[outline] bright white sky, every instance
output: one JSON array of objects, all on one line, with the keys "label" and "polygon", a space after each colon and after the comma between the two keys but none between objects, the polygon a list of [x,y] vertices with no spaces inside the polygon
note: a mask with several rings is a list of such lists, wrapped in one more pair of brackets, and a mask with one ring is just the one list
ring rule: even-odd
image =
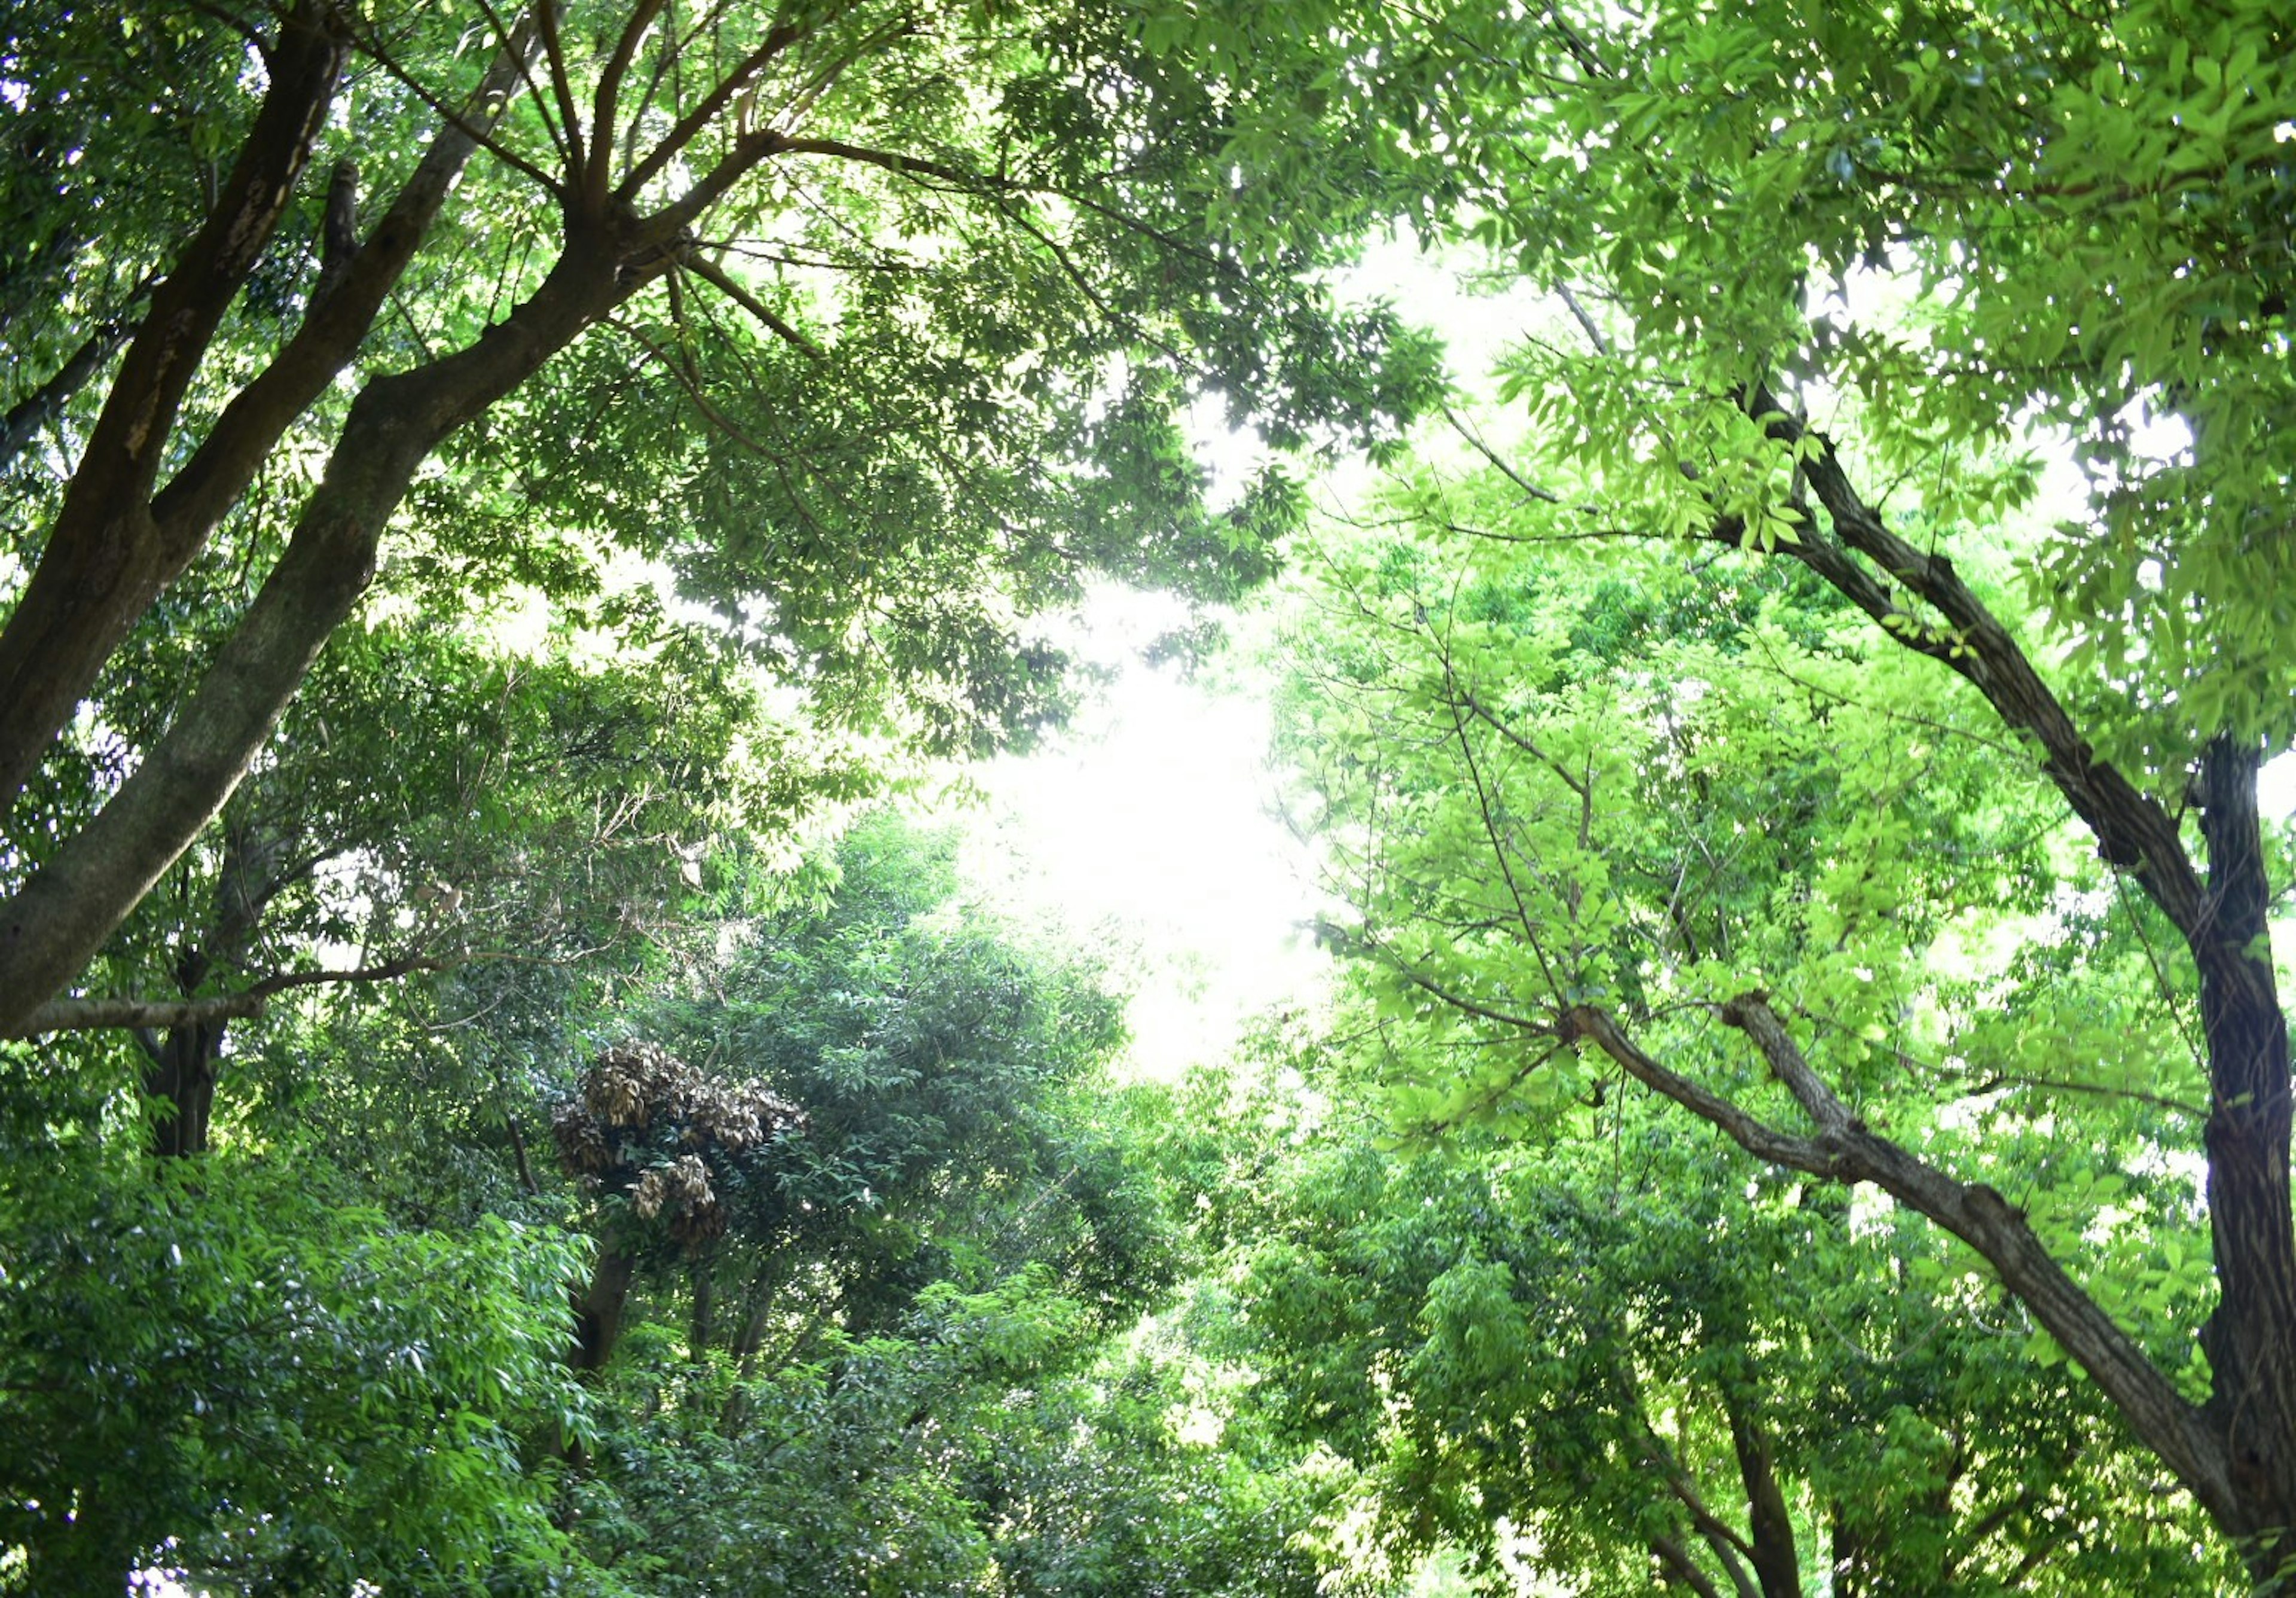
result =
[{"label": "bright white sky", "polygon": [[1119,987],[1133,994],[1131,1068],[1144,1075],[1174,1079],[1195,1063],[1218,1064],[1248,1017],[1275,1006],[1313,1002],[1329,968],[1306,927],[1318,901],[1310,852],[1275,815],[1275,776],[1267,762],[1268,704],[1210,671],[1196,680],[1140,662],[1139,648],[1185,618],[1173,601],[1112,590],[1095,597],[1079,632],[1093,657],[1117,668],[1116,680],[1066,735],[1034,755],[1000,760],[975,776],[988,802],[969,820],[965,874],[989,902],[1029,921],[1057,920],[1108,960]]},{"label": "bright white sky", "polygon": [[[1001,761],[975,778],[990,797],[987,811],[972,819],[966,874],[991,902],[1027,918],[1054,917],[1106,954],[1131,1003],[1131,1067],[1144,1075],[1174,1078],[1193,1064],[1220,1064],[1245,1019],[1275,1007],[1315,1003],[1331,970],[1306,927],[1322,902],[1311,851],[1276,818],[1277,775],[1269,765],[1270,714],[1264,689],[1237,680],[1249,673],[1212,669],[1196,681],[1140,663],[1138,650],[1186,617],[1172,600],[1109,589],[1095,596],[1074,635],[1059,641],[1118,671],[1116,683],[1070,735],[1035,756]],[[1541,318],[1535,294],[1470,295],[1406,243],[1375,244],[1339,285],[1350,297],[1390,299],[1447,340],[1456,368],[1479,378],[1505,342]],[[1240,490],[1252,466],[1252,441],[1226,435],[1207,407],[1197,447],[1218,498]],[[1326,503],[1359,495],[1370,482],[1360,464],[1342,463],[1316,489]]]},{"label": "bright white sky", "polygon": [[[1185,624],[1185,608],[1168,598],[1110,588],[1095,592],[1073,630],[1055,641],[1116,672],[1115,681],[1065,736],[1035,755],[998,761],[973,778],[988,795],[986,810],[967,818],[966,877],[990,902],[1029,920],[1054,918],[1108,960],[1119,986],[1132,995],[1130,1068],[1144,1075],[1173,1079],[1195,1064],[1220,1064],[1247,1018],[1272,1008],[1315,1002],[1330,971],[1306,927],[1320,902],[1310,850],[1276,819],[1277,776],[1267,762],[1271,726],[1266,691],[1217,666],[1195,678],[1142,663],[1138,653],[1161,633]],[[1450,280],[1403,245],[1375,246],[1342,286],[1346,293],[1407,299],[1414,317],[1433,320],[1456,350],[1496,347]],[[1213,502],[1241,490],[1256,463],[1252,440],[1226,434],[1212,405],[1199,412],[1198,457],[1212,474]],[[1333,479],[1354,487],[1361,473],[1343,465]],[[1349,492],[1327,480],[1321,493]]]}]

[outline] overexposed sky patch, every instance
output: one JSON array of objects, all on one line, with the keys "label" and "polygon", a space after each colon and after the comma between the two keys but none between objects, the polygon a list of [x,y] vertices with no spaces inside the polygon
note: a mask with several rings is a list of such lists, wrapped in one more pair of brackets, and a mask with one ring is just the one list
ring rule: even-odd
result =
[{"label": "overexposed sky patch", "polygon": [[987,803],[971,818],[964,861],[968,880],[993,904],[1029,922],[1057,921],[1109,961],[1119,986],[1131,994],[1132,1070],[1168,1080],[1195,1064],[1220,1064],[1247,1018],[1271,1006],[1309,1001],[1328,965],[1305,927],[1316,905],[1310,853],[1273,814],[1274,778],[1266,762],[1271,716],[1266,700],[1170,665],[1150,666],[1138,652],[1185,619],[1184,608],[1168,598],[1111,589],[1096,595],[1082,614],[1075,643],[1116,674],[1070,731],[1031,755],[1002,759],[974,774]]}]

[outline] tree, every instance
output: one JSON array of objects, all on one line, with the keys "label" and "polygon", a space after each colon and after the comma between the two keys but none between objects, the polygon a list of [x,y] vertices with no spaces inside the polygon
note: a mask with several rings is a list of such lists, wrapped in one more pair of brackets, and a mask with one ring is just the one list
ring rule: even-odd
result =
[{"label": "tree", "polygon": [[551,1523],[551,1480],[522,1461],[528,1437],[554,1433],[578,1400],[561,1360],[563,1280],[578,1257],[569,1239],[492,1219],[474,1226],[406,1226],[360,1203],[357,1183],[323,1161],[292,1157],[177,1166],[160,1180],[117,1166],[91,1139],[42,1135],[20,1089],[6,1105],[13,1134],[0,1184],[0,1405],[12,1441],[0,1469],[8,1496],[0,1515],[0,1591],[124,1592],[135,1570],[158,1563],[239,1591],[346,1590],[362,1579],[411,1592],[462,1593],[488,1577],[535,1585],[569,1568],[576,1551]]},{"label": "tree", "polygon": [[1349,1127],[1344,1113],[1293,1154],[1267,1223],[1239,1247],[1229,1279],[1242,1312],[1236,1347],[1261,1374],[1258,1399],[1290,1437],[1311,1438],[1362,1470],[1382,1553],[1390,1561],[1445,1544],[1466,1550],[1499,1591],[1511,1564],[1589,1594],[1669,1590],[1794,1598],[1815,1585],[1849,1594],[2213,1591],[2221,1576],[2192,1559],[2200,1526],[2187,1505],[2161,1513],[2160,1468],[2130,1445],[2109,1406],[2069,1368],[2034,1369],[2013,1307],[1971,1279],[1946,1241],[1909,1216],[1853,1215],[1839,1191],[1775,1170],[1753,1181],[1716,1140],[1628,1094],[1555,1108],[1550,1135],[1454,1137],[1445,1147],[1400,1150]]},{"label": "tree", "polygon": [[[1425,368],[1384,317],[1340,325],[1298,284],[1316,260],[1294,242],[1205,222],[1222,188],[1229,80],[1145,47],[1122,9],[796,5],[769,14],[670,4],[543,5],[517,20],[305,1],[279,8],[17,12],[7,39],[7,100],[29,166],[9,194],[28,230],[8,292],[43,311],[12,322],[10,407],[52,418],[38,474],[19,474],[8,521],[25,573],[0,636],[0,789],[12,804],[10,902],[0,920],[0,1032],[19,1033],[87,963],[256,765],[318,653],[384,574],[404,563],[456,563],[480,595],[540,581],[535,558],[600,538],[664,564],[742,624],[755,653],[849,722],[950,746],[1030,722],[1054,662],[1017,624],[1094,568],[1155,573],[1212,591],[1250,579],[1289,497],[1274,479],[1226,518],[1203,512],[1174,413],[1211,388],[1287,441],[1405,404]],[[182,601],[207,639],[116,784],[100,775],[124,647],[139,627],[183,630]],[[177,57],[197,67],[151,117],[102,118],[108,86],[161,77]],[[78,351],[125,337],[106,384]],[[75,213],[118,195],[116,231],[86,227]],[[141,163],[189,125],[193,159]],[[220,593],[183,585],[203,571],[238,574]]]},{"label": "tree", "polygon": [[[2276,615],[2291,455],[2282,261],[2291,243],[2285,20],[2260,6],[2165,4],[2090,16],[1973,5],[1849,21],[1787,6],[1548,16],[1522,40],[1515,90],[1447,100],[1446,166],[1466,172],[1482,235],[1570,316],[1509,365],[1507,393],[1529,397],[1532,437],[1490,446],[1479,485],[1423,482],[1405,504],[1443,555],[1391,584],[1349,579],[1356,656],[1328,741],[1345,836],[1363,840],[1358,944],[1387,966],[1413,1022],[1488,1065],[1431,1074],[1464,1107],[1606,1064],[1718,1127],[1763,1163],[1878,1188],[1962,1240],[2112,1401],[2270,1587],[2296,1550],[2296,1367],[2284,1333],[2296,1290],[2289,1191],[2288,1047],[2267,925],[2284,846],[2258,814],[2258,769],[2289,741],[2289,662]],[[1681,619],[1615,655],[1576,640],[1569,609],[1508,614],[1577,548],[1647,541],[1609,568]],[[2169,1209],[2070,1196],[2178,1158],[2204,1162],[2214,1304],[2129,1292],[2098,1249],[2142,1275],[2177,1270]],[[2058,532],[2014,520],[2044,476],[2033,426],[2078,453],[2086,498]],[[1779,614],[1699,639],[1786,572],[1833,598],[1822,630]],[[1484,47],[1503,25],[1470,11],[1452,37]],[[2188,445],[2146,439],[2148,415],[2180,420]],[[2053,1116],[2060,1139],[2042,1166],[2031,1129]]]},{"label": "tree", "polygon": [[1173,1106],[1152,1093],[1119,1098],[1100,1077],[1121,1031],[1095,973],[1022,943],[977,909],[957,914],[949,844],[877,814],[842,839],[829,900],[772,910],[695,958],[649,1018],[678,1048],[624,1043],[603,1050],[554,1119],[557,1143],[597,1240],[570,1361],[598,1400],[567,1500],[595,1560],[648,1592],[1136,1592],[1149,1580],[1175,1594],[1315,1591],[1315,1561],[1290,1544],[1309,1509],[1283,1458],[1189,1443],[1173,1434],[1189,1406],[1182,1359],[1135,1345],[1136,1325],[1170,1285],[1182,1255],[1148,1144]]},{"label": "tree", "polygon": [[[357,989],[472,963],[600,965],[627,954],[641,931],[697,899],[698,857],[719,829],[798,822],[807,800],[834,790],[793,745],[776,740],[774,778],[736,745],[768,738],[755,689],[737,663],[693,629],[644,630],[633,617],[621,659],[578,663],[560,649],[507,656],[471,637],[390,626],[344,642],[321,666],[268,759],[235,793],[211,835],[190,850],[122,929],[94,973],[97,985],[145,998],[62,1000],[34,1010],[24,1030],[124,1028],[146,1057],[145,1092],[165,1107],[155,1133],[162,1154],[202,1151],[226,1054],[263,1050],[262,1015],[272,1001],[324,989]],[[160,713],[121,695],[109,707],[122,718]],[[151,639],[152,654],[179,657],[184,644]],[[166,681],[165,661],[152,661],[141,682]]]}]

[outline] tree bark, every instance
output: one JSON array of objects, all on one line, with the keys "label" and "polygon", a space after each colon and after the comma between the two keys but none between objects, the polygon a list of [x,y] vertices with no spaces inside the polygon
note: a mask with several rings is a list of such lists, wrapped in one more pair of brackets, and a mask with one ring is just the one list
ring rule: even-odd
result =
[{"label": "tree bark", "polygon": [[635,1256],[610,1234],[602,1238],[590,1281],[575,1303],[575,1336],[568,1363],[576,1373],[589,1377],[605,1369],[617,1343],[636,1265]]},{"label": "tree bark", "polygon": [[332,95],[345,50],[328,12],[306,4],[289,17],[272,63],[273,85],[227,190],[240,203],[221,209],[160,287],[116,379],[40,562],[0,638],[0,805],[12,801],[128,629],[203,546],[289,428],[349,362],[434,223],[482,134],[502,113],[532,32],[520,30],[493,63],[463,117],[443,125],[366,242],[349,252],[339,234],[350,202],[341,166],[330,197],[329,255],[302,323],[283,350],[227,405],[183,466],[155,497],[152,491],[186,386],[246,274],[285,207]]},{"label": "tree bark", "polygon": [[2197,792],[2209,857],[2210,920],[2194,948],[2212,1091],[2206,1129],[2208,1206],[2220,1297],[2201,1334],[2213,1379],[2206,1415],[2223,1439],[2242,1520],[2234,1529],[2245,1541],[2252,1573],[2278,1586],[2278,1570],[2296,1552],[2296,1234],[2292,1234],[2289,1169],[2291,1126],[2289,1040],[2267,948],[2270,893],[2255,799],[2259,750],[2219,737],[2205,751]]},{"label": "tree bark", "polygon": [[714,1314],[715,1270],[712,1261],[704,1259],[694,1262],[691,1271],[692,1308],[689,1328],[689,1358],[696,1363],[703,1362],[715,1334]]},{"label": "tree bark", "polygon": [[[1810,525],[1790,553],[1880,622],[1895,643],[1936,659],[1975,686],[2005,724],[2038,744],[2045,774],[2096,838],[2101,856],[2130,875],[2180,934],[2195,964],[2212,1099],[2204,1131],[2209,1212],[2220,1302],[2202,1331],[2211,1374],[2211,1396],[2202,1417],[2177,1417],[2158,1399],[2098,1380],[2240,1547],[2264,1591],[2296,1591],[2296,1218],[2291,1218],[2291,1046],[2268,948],[2270,885],[2256,809],[2259,743],[2220,733],[2204,747],[2192,790],[2208,861],[2205,883],[2186,849],[2177,818],[2095,754],[2020,647],[1947,560],[1899,540],[1855,489],[1829,441],[1809,434],[1759,389],[1746,401],[1776,438],[1817,445],[1804,468],[1833,535]],[[1889,587],[1853,554],[1897,581],[1944,618],[1950,630],[1929,625],[1897,605]],[[2174,1440],[2197,1431],[2207,1436],[2204,1462]],[[2044,1314],[2043,1322],[2088,1368],[2081,1350]],[[2022,1259],[2038,1249],[2017,1241],[2011,1251]],[[2004,1210],[1990,1190],[1968,1189]]]},{"label": "tree bark", "polygon": [[1565,1038],[1591,1042],[1638,1081],[1709,1121],[1759,1159],[1839,1182],[1870,1182],[1968,1243],[2115,1404],[2136,1432],[2165,1462],[2220,1528],[2246,1540],[2251,1522],[2236,1489],[2220,1435],[2052,1256],[2019,1213],[1988,1186],[1961,1182],[1866,1129],[1812,1072],[1761,996],[1753,993],[1726,1006],[1723,1018],[1747,1034],[1820,1131],[1813,1139],[1782,1133],[1725,1099],[1669,1070],[1635,1044],[1606,1013],[1589,1005],[1572,1008],[1563,1018]]},{"label": "tree bark", "polygon": [[534,296],[466,349],[413,371],[373,381],[355,399],[324,478],[307,504],[283,556],[171,727],[100,812],[0,907],[0,1036],[19,1034],[34,1011],[70,982],[232,794],[332,631],[348,617],[370,582],[381,535],[420,463],[455,429],[509,392],[643,280],[620,269],[612,238],[578,235]]},{"label": "tree bark", "polygon": [[1865,1598],[1868,1589],[1866,1577],[1872,1566],[1872,1548],[1862,1525],[1853,1520],[1839,1500],[1832,1503],[1829,1512],[1833,1583],[1834,1598]]},{"label": "tree bark", "polygon": [[1679,1539],[1671,1536],[1660,1535],[1652,1538],[1649,1546],[1659,1566],[1661,1577],[1670,1586],[1678,1586],[1704,1598],[1722,1598],[1722,1594],[1712,1580],[1701,1569]]},{"label": "tree bark", "polygon": [[112,649],[194,550],[173,546],[151,512],[149,498],[188,387],[221,321],[283,215],[332,99],[348,49],[332,7],[319,0],[298,0],[266,54],[266,96],[215,209],[152,294],[150,308],[122,362],[35,572],[0,636],[0,806],[12,804],[54,737],[63,728]]},{"label": "tree bark", "polygon": [[1792,1519],[1775,1474],[1772,1446],[1753,1413],[1748,1396],[1725,1388],[1723,1398],[1748,1504],[1751,1548],[1751,1560],[1764,1598],[1801,1598],[1802,1586]]},{"label": "tree bark", "polygon": [[150,1062],[144,1075],[145,1093],[171,1106],[152,1125],[152,1152],[160,1159],[193,1157],[206,1153],[225,1028],[222,1023],[195,1022],[170,1027],[164,1036],[147,1047]]}]

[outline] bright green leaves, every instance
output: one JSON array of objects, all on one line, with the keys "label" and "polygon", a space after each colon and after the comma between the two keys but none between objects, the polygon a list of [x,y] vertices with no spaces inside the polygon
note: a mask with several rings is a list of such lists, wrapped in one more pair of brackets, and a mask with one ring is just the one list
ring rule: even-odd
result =
[{"label": "bright green leaves", "polygon": [[1373,538],[1329,560],[1321,602],[1299,628],[1294,748],[1320,798],[1356,917],[1344,945],[1362,956],[1391,1049],[1403,1118],[1423,1127],[1566,1100],[1585,1090],[1576,1061],[1551,1047],[1556,1015],[1574,1003],[1655,1014],[1773,987],[1827,1020],[1831,1064],[1855,1075],[1905,1043],[1929,941],[1959,915],[1986,912],[2045,868],[2013,807],[2035,788],[2012,750],[1988,744],[1923,662],[1902,662],[1811,588],[1795,563],[1720,553],[1691,562],[1664,552],[1489,537],[1549,511],[1507,512],[1492,483],[1439,491],[1431,482],[1407,499],[1458,521],[1488,492],[1496,521],[1467,537],[1428,526],[1407,549]]},{"label": "bright green leaves", "polygon": [[1348,1488],[1382,1561],[1445,1541],[1495,1563],[1502,1523],[1521,1537],[1511,1556],[1575,1590],[1608,1595],[1649,1590],[1652,1540],[1679,1538],[1718,1585],[1728,1577],[1693,1530],[1702,1514],[1750,1540],[1751,1518],[1738,1438],[1759,1445],[1800,1536],[1800,1570],[1849,1568],[1882,1590],[2081,1592],[2112,1584],[2202,1591],[2210,1575],[2190,1569],[2190,1523],[2150,1532],[2123,1519],[2144,1470],[2120,1452],[2095,1393],[2066,1371],[2037,1369],[1953,1245],[1884,1207],[1747,1172],[1715,1139],[1669,1123],[1663,1108],[1626,1096],[1595,1111],[1604,1135],[1591,1147],[1564,1134],[1489,1141],[1468,1133],[1440,1149],[1400,1154],[1333,1126],[1292,1152],[1266,1221],[1241,1243],[1231,1281],[1246,1315],[1227,1332],[1263,1371],[1259,1399],[1290,1435],[1315,1438],[1353,1470]]},{"label": "bright green leaves", "polygon": [[118,1586],[139,1552],[169,1544],[168,1560],[193,1571],[300,1570],[324,1586],[381,1579],[409,1592],[462,1591],[482,1572],[540,1572],[566,1558],[537,1483],[524,1471],[520,1437],[573,1404],[562,1363],[562,1287],[575,1258],[565,1241],[490,1220],[462,1230],[412,1231],[364,1207],[332,1206],[340,1176],[316,1161],[206,1163],[196,1183],[82,1165],[6,1173],[0,1308],[12,1435],[0,1544],[24,1550],[38,1587]]},{"label": "bright green leaves", "polygon": [[2122,711],[2111,719],[2109,752],[2174,787],[2189,753],[2220,727],[2285,742],[2290,674],[2279,539],[2295,457],[2284,286],[2292,258],[2287,128],[2296,124],[2296,86],[2284,20],[2252,6],[2161,0],[2117,11],[2109,24],[2036,25],[2018,11],[1847,20],[1780,3],[1717,17],[1703,5],[1587,18],[1562,39],[1525,29],[1516,93],[1444,107],[1478,207],[1469,227],[1536,284],[1578,286],[1595,354],[1518,356],[1509,378],[1545,431],[1587,467],[1594,516],[1643,531],[1693,534],[1734,515],[1758,548],[1791,537],[1791,462],[1760,487],[1716,465],[1758,459],[1697,418],[1761,383],[1824,427],[1852,417],[1860,457],[1948,529],[1985,530],[2037,486],[2025,441],[2037,430],[2082,457],[2084,502],[2036,570],[2031,596],[2075,649],[2073,671],[2108,676],[2122,703],[2174,704],[2175,735]]}]

